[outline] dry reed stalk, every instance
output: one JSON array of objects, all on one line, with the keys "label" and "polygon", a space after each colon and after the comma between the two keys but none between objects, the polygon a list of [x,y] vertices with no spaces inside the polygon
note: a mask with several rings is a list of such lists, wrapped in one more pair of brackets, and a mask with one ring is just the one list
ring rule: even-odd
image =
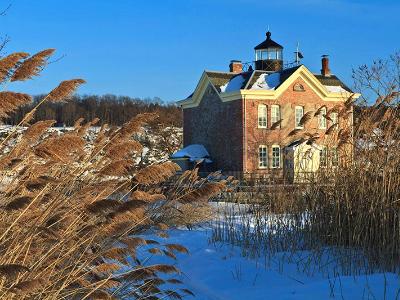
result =
[{"label": "dry reed stalk", "polygon": [[304,126],[311,120],[312,116],[312,111],[308,111],[310,112],[305,113],[303,116],[300,120],[298,125],[302,127]]}]

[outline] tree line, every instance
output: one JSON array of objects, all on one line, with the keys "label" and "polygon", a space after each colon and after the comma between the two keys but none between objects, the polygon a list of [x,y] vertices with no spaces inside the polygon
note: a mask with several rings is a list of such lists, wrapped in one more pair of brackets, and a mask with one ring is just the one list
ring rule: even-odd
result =
[{"label": "tree line", "polygon": [[[128,121],[137,114],[149,112],[156,112],[159,116],[156,122],[171,126],[182,127],[182,116],[180,108],[174,104],[164,103],[159,97],[151,98],[134,98],[126,96],[118,96],[109,94],[107,95],[76,95],[64,103],[57,103],[45,102],[36,111],[33,122],[43,120],[56,120],[56,126],[72,126],[77,119],[82,118],[86,121],[90,121],[96,118],[100,119],[99,124],[107,123],[106,124],[119,126]],[[42,94],[34,97],[33,102],[20,108],[5,121],[6,124],[15,125],[21,121],[25,114],[32,110],[36,103],[45,97]]]}]

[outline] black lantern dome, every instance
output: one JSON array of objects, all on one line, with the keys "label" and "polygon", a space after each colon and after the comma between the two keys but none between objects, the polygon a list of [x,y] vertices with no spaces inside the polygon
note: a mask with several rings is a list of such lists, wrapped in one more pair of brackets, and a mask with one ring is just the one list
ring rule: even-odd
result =
[{"label": "black lantern dome", "polygon": [[282,70],[283,62],[283,47],[271,39],[271,33],[269,30],[266,34],[266,40],[261,43],[255,47],[255,64],[256,70],[262,70],[272,72],[274,72]]}]

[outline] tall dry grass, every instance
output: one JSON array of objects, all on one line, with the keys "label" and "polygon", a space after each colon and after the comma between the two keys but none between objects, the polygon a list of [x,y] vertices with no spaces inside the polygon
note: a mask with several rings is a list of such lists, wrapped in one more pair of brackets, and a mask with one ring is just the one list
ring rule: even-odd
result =
[{"label": "tall dry grass", "polygon": [[[180,176],[176,175],[177,165],[167,162],[144,166],[135,164],[135,158],[141,153],[142,145],[132,137],[141,132],[143,125],[155,119],[155,114],[140,114],[119,128],[111,128],[105,125],[99,130],[94,141],[90,142],[87,137],[87,130],[99,120],[86,122],[77,121],[73,131],[62,134],[48,130],[55,122],[51,120],[29,124],[37,108],[46,101],[65,101],[84,80],[75,79],[63,82],[46,96],[21,122],[27,129],[20,135],[16,126],[0,143],[0,211],[0,299],[119,299],[125,297],[136,299],[179,299],[191,292],[180,285],[180,281],[173,277],[180,272],[173,264],[151,264],[148,259],[155,254],[175,258],[177,252],[188,253],[184,246],[146,239],[144,234],[148,229],[156,230],[160,236],[166,237],[165,231],[168,227],[165,217],[172,208],[178,211],[181,206],[196,202],[203,202],[224,188],[224,182],[212,182],[198,177],[196,172],[187,172]],[[32,56],[24,53],[11,55],[0,60],[0,71],[3,88],[12,81],[29,79],[40,74],[53,50],[49,49]],[[4,91],[0,93],[0,115],[4,117],[31,98],[27,95]]]},{"label": "tall dry grass", "polygon": [[[318,271],[346,274],[369,273],[379,271],[388,271],[400,274],[400,105],[400,54],[395,54],[389,60],[376,62],[369,66],[363,66],[353,72],[357,87],[366,96],[377,99],[371,106],[360,101],[355,109],[354,126],[327,129],[325,140],[329,148],[339,149],[339,164],[331,163],[335,157],[328,155],[326,167],[320,169],[301,184],[289,187],[283,186],[272,189],[259,189],[252,199],[243,199],[244,193],[230,194],[231,200],[250,204],[240,206],[234,210],[223,211],[221,221],[216,224],[213,234],[213,241],[224,241],[241,246],[245,255],[265,259],[266,263],[273,257],[279,253],[289,260],[298,264],[299,270],[311,273]],[[353,99],[348,99],[339,111],[339,116],[352,116],[354,108]],[[303,131],[294,133],[306,143],[313,140],[314,132]],[[318,116],[318,112],[304,116],[304,123]]]}]

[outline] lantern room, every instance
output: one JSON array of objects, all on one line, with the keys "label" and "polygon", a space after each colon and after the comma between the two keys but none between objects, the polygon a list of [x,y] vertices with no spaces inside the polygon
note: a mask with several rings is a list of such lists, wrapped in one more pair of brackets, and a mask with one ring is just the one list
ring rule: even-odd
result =
[{"label": "lantern room", "polygon": [[271,39],[271,33],[269,30],[266,34],[266,40],[261,43],[255,47],[255,66],[256,70],[261,70],[269,72],[274,72],[282,70],[283,64],[283,47]]}]

